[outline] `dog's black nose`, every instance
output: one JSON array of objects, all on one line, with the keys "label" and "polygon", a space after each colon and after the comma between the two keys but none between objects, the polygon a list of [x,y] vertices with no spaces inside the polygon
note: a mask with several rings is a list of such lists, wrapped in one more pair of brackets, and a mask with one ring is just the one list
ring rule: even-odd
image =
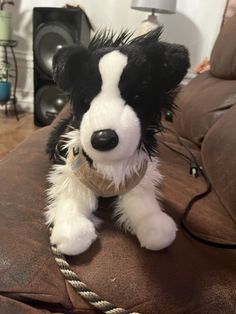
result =
[{"label": "dog's black nose", "polygon": [[91,138],[91,143],[94,149],[101,151],[107,151],[111,150],[117,146],[119,141],[119,140],[118,136],[114,130],[110,129],[102,129],[104,130],[99,130],[93,133],[92,137]]}]

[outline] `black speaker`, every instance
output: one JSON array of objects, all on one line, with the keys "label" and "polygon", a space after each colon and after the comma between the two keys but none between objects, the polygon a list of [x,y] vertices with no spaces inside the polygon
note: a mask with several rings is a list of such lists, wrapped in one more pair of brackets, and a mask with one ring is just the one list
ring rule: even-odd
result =
[{"label": "black speaker", "polygon": [[63,46],[78,43],[88,46],[90,38],[90,25],[87,18],[81,9],[77,8],[63,8],[41,7],[35,7],[33,10],[33,52],[34,74],[34,120],[36,125],[40,126],[49,125],[63,107],[67,101],[67,98],[62,91],[55,86],[52,77],[52,61],[54,53]]}]

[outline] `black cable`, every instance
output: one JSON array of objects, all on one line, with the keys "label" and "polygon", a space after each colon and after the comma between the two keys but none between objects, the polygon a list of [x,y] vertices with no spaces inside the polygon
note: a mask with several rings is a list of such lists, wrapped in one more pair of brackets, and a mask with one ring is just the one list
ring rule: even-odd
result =
[{"label": "black cable", "polygon": [[[211,184],[205,172],[198,162],[197,159],[190,149],[185,145],[176,131],[165,127],[163,129],[171,132],[175,135],[178,142],[181,146],[185,148],[185,149],[191,157],[188,156],[181,152],[180,152],[172,147],[161,140],[158,141],[172,151],[180,155],[183,159],[187,160],[190,164],[190,173],[194,175],[196,178],[199,173],[203,177],[207,185],[206,190],[201,193],[194,196],[188,203],[181,218],[180,225],[183,230],[190,236],[203,244],[213,247],[225,249],[236,249],[236,243],[224,243],[216,242],[205,239],[198,236],[188,228],[186,224],[187,218],[195,203],[201,199],[205,197],[211,192],[212,188]],[[196,173],[191,171],[192,169],[196,170]]]},{"label": "black cable", "polygon": [[184,160],[185,159],[187,161],[191,162],[191,159],[187,157],[184,153],[180,152],[167,144],[161,140],[159,140],[160,143],[165,146],[172,151],[182,156]]}]

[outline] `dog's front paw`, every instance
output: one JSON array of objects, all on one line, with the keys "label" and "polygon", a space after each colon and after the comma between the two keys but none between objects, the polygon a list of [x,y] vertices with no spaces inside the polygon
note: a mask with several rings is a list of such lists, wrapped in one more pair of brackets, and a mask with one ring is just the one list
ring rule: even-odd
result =
[{"label": "dog's front paw", "polygon": [[52,232],[51,239],[51,243],[57,246],[58,250],[62,253],[68,255],[76,255],[86,251],[95,240],[97,236],[95,230],[93,223],[85,217],[78,217],[68,218],[63,221],[56,221]]},{"label": "dog's front paw", "polygon": [[138,225],[136,230],[136,234],[142,247],[152,250],[160,250],[168,246],[175,240],[177,228],[175,223],[172,218],[163,212],[153,216],[147,217],[141,221]]}]

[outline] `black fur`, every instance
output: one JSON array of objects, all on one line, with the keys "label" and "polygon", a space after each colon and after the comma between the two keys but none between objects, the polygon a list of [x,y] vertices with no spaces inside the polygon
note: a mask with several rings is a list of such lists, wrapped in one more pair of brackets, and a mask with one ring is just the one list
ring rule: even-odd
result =
[{"label": "black fur", "polygon": [[130,38],[133,34],[126,30],[122,31],[117,35],[111,30],[101,30],[103,31],[98,31],[94,36],[89,44],[88,49],[88,50],[93,51],[100,50],[98,49],[105,48],[116,48],[122,46],[129,43],[130,41],[131,43]]},{"label": "black fur", "polygon": [[[189,65],[188,52],[184,46],[171,44],[159,41],[159,38],[162,32],[162,27],[143,36],[130,40],[131,35],[126,31],[116,36],[112,32],[97,33],[87,49],[80,46],[72,46],[63,48],[58,51],[54,57],[53,68],[54,78],[60,88],[64,90],[69,96],[72,104],[75,127],[80,128],[80,124],[84,113],[88,110],[91,102],[101,89],[102,82],[98,67],[99,60],[105,54],[116,49],[128,56],[128,63],[123,72],[119,83],[119,87],[122,99],[133,108],[140,120],[142,130],[142,136],[141,140],[150,156],[155,155],[156,147],[155,133],[161,129],[161,116],[164,111],[173,109],[173,102],[176,92],[176,88],[187,72]],[[48,145],[48,153],[52,156],[55,145],[68,122],[58,126]]]},{"label": "black fur", "polygon": [[54,128],[49,137],[46,148],[46,151],[50,158],[52,160],[56,163],[64,163],[61,158],[61,157],[65,157],[66,152],[63,150],[62,145],[59,145],[61,136],[70,125],[73,117],[72,113],[68,118],[60,120],[56,126]]}]

